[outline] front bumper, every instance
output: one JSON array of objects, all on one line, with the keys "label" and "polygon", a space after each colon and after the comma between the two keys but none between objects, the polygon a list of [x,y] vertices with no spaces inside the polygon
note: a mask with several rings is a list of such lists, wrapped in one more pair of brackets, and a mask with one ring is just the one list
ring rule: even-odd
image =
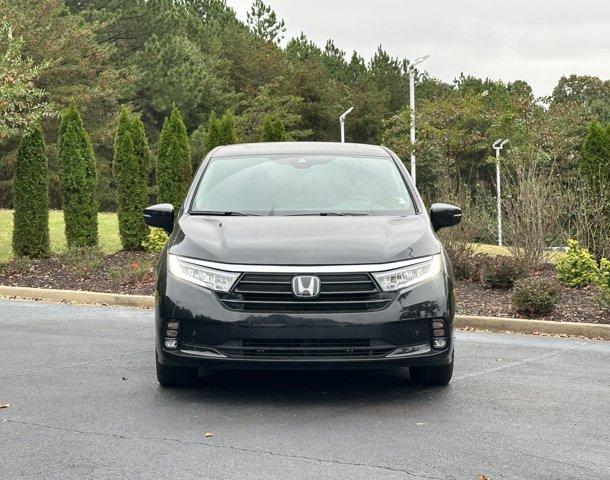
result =
[{"label": "front bumper", "polygon": [[[441,365],[450,363],[453,355],[453,297],[445,277],[440,275],[400,293],[388,307],[380,311],[329,313],[259,313],[231,311],[223,306],[214,293],[167,274],[163,282],[159,283],[156,307],[156,350],[159,363],[166,365],[217,368],[295,369],[378,368],[406,366]],[[232,355],[239,349],[223,349],[224,346],[247,341],[267,341],[293,339],[323,342],[338,338],[345,342],[361,342],[365,338],[394,348],[387,347],[392,353],[396,348],[413,347],[402,356],[355,355],[351,352],[334,356],[286,355],[272,358]],[[180,324],[178,349],[170,350],[163,347],[166,325],[171,320]],[[433,349],[432,320],[444,320],[447,348]]]}]

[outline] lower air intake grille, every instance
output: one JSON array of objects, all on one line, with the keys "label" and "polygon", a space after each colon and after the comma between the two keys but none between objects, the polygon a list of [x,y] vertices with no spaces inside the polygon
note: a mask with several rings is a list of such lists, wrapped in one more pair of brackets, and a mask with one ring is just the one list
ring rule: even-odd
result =
[{"label": "lower air intake grille", "polygon": [[227,342],[214,348],[229,357],[236,358],[271,358],[275,359],[314,358],[380,358],[385,356],[396,348],[396,346],[382,340],[368,339],[244,339]]},{"label": "lower air intake grille", "polygon": [[320,294],[314,298],[307,298],[297,297],[293,295],[291,283],[295,274],[258,274],[248,273],[242,275],[230,293],[218,293],[219,298],[225,307],[232,310],[250,312],[313,312],[325,313],[340,312],[359,312],[380,310],[388,306],[394,296],[393,292],[382,292],[368,273],[320,274],[316,275],[320,280]]}]

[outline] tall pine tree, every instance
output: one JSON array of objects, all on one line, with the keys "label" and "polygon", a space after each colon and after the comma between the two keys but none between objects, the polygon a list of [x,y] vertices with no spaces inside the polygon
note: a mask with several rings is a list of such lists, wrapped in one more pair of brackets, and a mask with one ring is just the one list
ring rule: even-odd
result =
[{"label": "tall pine tree", "polygon": [[41,127],[37,124],[24,135],[18,150],[15,165],[13,189],[14,223],[12,244],[15,255],[21,257],[40,258],[49,255],[49,217],[48,178],[47,161],[43,133]]},{"label": "tall pine tree", "polygon": [[159,141],[157,156],[157,170],[158,202],[163,203],[171,203],[177,210],[181,207],[187,192],[192,177],[192,168],[190,156],[189,141],[185,125],[179,110],[174,107],[169,117],[165,119]]},{"label": "tall pine tree", "polygon": [[96,246],[98,242],[98,208],[96,163],[90,139],[84,128],[82,120],[73,100],[67,109],[63,111],[59,132],[59,153],[60,175],[62,186],[62,201],[64,213],[66,238],[69,247],[77,247]]},{"label": "tall pine tree", "polygon": [[115,142],[115,147],[113,163],[113,172],[116,184],[116,194],[118,211],[119,231],[123,248],[127,250],[140,248],[148,233],[142,217],[142,212],[146,205],[147,191],[146,178],[144,174],[142,155],[146,156],[145,146],[147,146],[146,137],[140,137],[144,132],[137,125],[138,119],[131,114],[124,106],[120,113]]}]

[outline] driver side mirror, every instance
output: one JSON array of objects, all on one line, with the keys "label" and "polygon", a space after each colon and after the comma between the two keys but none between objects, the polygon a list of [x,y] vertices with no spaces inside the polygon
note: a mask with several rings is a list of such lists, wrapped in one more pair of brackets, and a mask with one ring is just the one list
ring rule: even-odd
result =
[{"label": "driver side mirror", "polygon": [[144,222],[148,227],[160,228],[164,230],[169,234],[173,230],[174,220],[174,209],[173,205],[165,203],[166,204],[157,204],[144,209],[143,214]]},{"label": "driver side mirror", "polygon": [[460,223],[462,216],[461,208],[453,205],[440,203],[436,203],[431,206],[430,215],[431,222],[435,232],[439,231],[442,228],[454,226]]}]

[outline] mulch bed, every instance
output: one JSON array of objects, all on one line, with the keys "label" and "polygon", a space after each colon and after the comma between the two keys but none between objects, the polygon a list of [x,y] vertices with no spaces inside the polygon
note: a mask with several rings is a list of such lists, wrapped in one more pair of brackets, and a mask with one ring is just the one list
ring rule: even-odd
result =
[{"label": "mulch bed", "polygon": [[[506,290],[485,288],[481,283],[467,280],[457,280],[456,285],[456,309],[459,314],[502,317],[525,317],[514,312],[511,306],[511,290]],[[530,317],[545,320],[595,323],[610,323],[610,314],[601,307],[597,300],[598,292],[597,288],[593,286],[581,288],[571,288],[558,283],[559,301],[553,313],[544,316]],[[538,274],[542,276],[553,277],[553,268],[548,268]]]},{"label": "mulch bed", "polygon": [[153,293],[155,280],[155,266],[158,255],[142,252],[120,252],[108,255],[93,254],[85,252],[80,256],[76,254],[56,256],[47,259],[27,261],[13,261],[0,266],[0,285],[77,290],[131,294],[149,295]]},{"label": "mulch bed", "polygon": [[[85,252],[68,254],[35,261],[13,261],[0,265],[0,285],[96,291],[105,292],[148,295],[153,293],[155,280],[154,275],[157,255],[143,252],[120,252],[106,256],[95,252]],[[523,316],[514,313],[511,307],[509,290],[487,289],[481,283],[459,279],[456,283],[457,313],[468,315],[508,317]],[[597,290],[594,286],[578,289],[559,286],[560,294],[559,303],[553,313],[539,318],[543,320],[566,321],[598,323],[610,323],[610,314],[597,303]],[[540,275],[553,276],[553,269],[546,269]]]}]

